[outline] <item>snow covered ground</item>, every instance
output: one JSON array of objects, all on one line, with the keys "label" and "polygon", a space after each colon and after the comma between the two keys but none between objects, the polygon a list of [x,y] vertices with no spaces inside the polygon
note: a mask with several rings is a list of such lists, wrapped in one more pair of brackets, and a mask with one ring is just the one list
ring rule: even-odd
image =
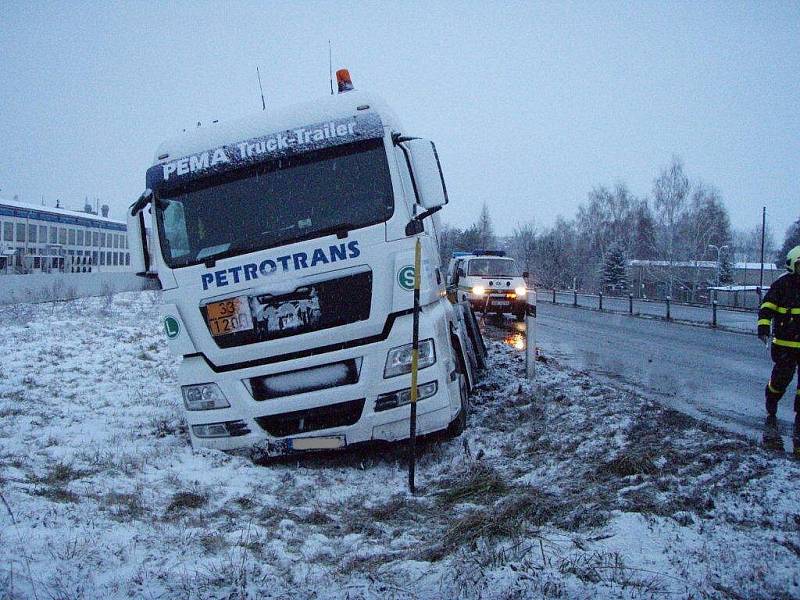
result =
[{"label": "snow covered ground", "polygon": [[777,598],[800,597],[800,463],[763,451],[744,438],[714,428],[550,360],[539,364],[537,386],[521,383],[522,357],[508,344],[492,341],[489,374],[475,392],[469,432],[455,440],[432,439],[422,446],[418,468],[419,496],[407,495],[403,445],[385,445],[286,459],[263,465],[215,451],[192,452],[181,418],[175,380],[176,360],[166,350],[157,313],[158,294],[147,292],[42,305],[0,307],[0,494],[0,598],[419,598],[642,597]]}]

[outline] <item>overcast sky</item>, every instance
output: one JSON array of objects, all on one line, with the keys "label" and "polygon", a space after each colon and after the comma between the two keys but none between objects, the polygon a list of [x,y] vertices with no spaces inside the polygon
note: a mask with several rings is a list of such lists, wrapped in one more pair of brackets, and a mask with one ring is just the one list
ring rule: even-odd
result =
[{"label": "overcast sky", "polygon": [[499,233],[509,233],[518,222],[552,223],[558,214],[571,217],[593,186],[625,181],[636,195],[649,194],[653,179],[673,154],[682,158],[688,175],[718,187],[737,227],[758,225],[763,204],[779,238],[800,212],[800,2],[541,3],[379,3],[77,2],[33,3],[4,0],[0,6],[0,197],[20,196],[23,201],[81,207],[86,194],[110,205],[117,219],[144,187],[144,176],[158,142],[184,128],[216,119],[229,120],[261,109],[255,70],[260,65],[269,109],[328,93],[327,39],[333,41],[334,67],[348,66],[358,88],[379,93],[395,108],[409,133],[432,138],[439,149],[451,197],[443,219],[462,228],[474,221],[486,200]]}]

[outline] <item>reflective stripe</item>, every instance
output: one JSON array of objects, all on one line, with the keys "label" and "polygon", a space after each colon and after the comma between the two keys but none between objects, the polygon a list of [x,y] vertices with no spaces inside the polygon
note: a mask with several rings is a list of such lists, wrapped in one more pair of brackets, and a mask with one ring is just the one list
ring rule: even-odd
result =
[{"label": "reflective stripe", "polygon": [[781,346],[800,349],[800,342],[794,341],[783,340],[775,338],[773,340],[773,344]]},{"label": "reflective stripe", "polygon": [[773,387],[770,381],[768,384],[768,388],[772,393],[779,394],[783,394],[783,391],[778,390]]},{"label": "reflective stripe", "polygon": [[771,319],[760,319],[757,321],[757,325],[759,326],[764,325],[768,326],[771,325]]},{"label": "reflective stripe", "polygon": [[774,311],[780,314],[796,314],[800,315],[800,308],[790,308],[779,306],[771,302],[763,302],[760,308],[763,309],[769,309]]}]

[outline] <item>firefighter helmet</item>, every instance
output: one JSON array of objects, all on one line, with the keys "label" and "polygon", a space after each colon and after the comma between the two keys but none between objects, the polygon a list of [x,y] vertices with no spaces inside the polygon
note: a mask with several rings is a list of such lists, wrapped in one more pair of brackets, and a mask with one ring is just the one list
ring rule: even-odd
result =
[{"label": "firefighter helmet", "polygon": [[786,263],[786,267],[788,271],[793,273],[800,274],[800,244],[791,249],[787,254]]}]

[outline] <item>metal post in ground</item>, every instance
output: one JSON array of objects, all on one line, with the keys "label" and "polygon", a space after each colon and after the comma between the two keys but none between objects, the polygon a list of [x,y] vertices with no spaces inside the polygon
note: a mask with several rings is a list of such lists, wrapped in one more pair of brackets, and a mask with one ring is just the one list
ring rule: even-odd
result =
[{"label": "metal post in ground", "polygon": [[633,295],[631,294],[629,294],[629,314],[632,315],[633,315]]},{"label": "metal post in ground", "polygon": [[573,291],[573,307],[577,307],[578,305],[577,295],[577,291],[575,288]]},{"label": "metal post in ground", "polygon": [[408,480],[409,490],[413,495],[415,492],[416,431],[417,411],[417,394],[419,338],[420,295],[421,265],[421,246],[420,237],[416,238],[415,247],[413,309],[412,334],[410,407],[410,424],[409,463]]},{"label": "metal post in ground", "polygon": [[529,380],[533,380],[535,376],[536,346],[535,324],[536,318],[536,294],[535,290],[530,290],[527,295],[526,306],[526,375]]},{"label": "metal post in ground", "polygon": [[603,293],[601,292],[599,292],[599,310],[602,311],[603,309]]},{"label": "metal post in ground", "polygon": [[667,295],[669,296],[666,296],[666,320],[670,320],[671,318],[671,313],[670,309],[671,303],[671,296]]},{"label": "metal post in ground", "polygon": [[552,299],[553,304],[556,304],[556,290],[557,289],[553,288],[552,293],[553,301]]},{"label": "metal post in ground", "polygon": [[713,300],[715,301],[712,301],[712,327],[715,328],[717,327],[717,308],[718,304],[717,300]]}]

